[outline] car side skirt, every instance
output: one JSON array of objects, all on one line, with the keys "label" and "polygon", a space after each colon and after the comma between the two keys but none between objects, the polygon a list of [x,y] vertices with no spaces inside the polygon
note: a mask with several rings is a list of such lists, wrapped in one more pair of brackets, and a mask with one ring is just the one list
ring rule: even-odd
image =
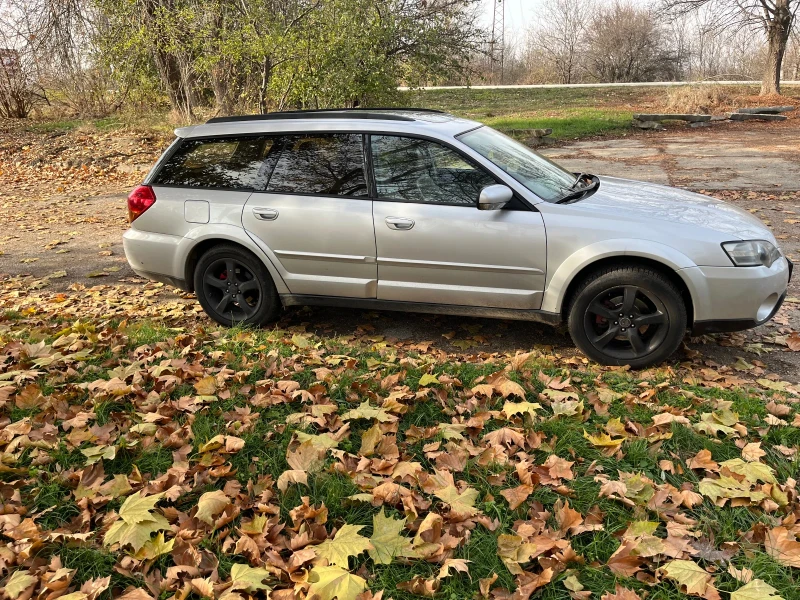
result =
[{"label": "car side skirt", "polygon": [[322,306],[352,308],[368,310],[378,310],[464,316],[471,317],[504,319],[537,322],[556,325],[562,321],[561,314],[544,311],[529,309],[514,309],[412,302],[311,295],[302,295],[284,294],[280,296],[284,307],[295,306]]}]

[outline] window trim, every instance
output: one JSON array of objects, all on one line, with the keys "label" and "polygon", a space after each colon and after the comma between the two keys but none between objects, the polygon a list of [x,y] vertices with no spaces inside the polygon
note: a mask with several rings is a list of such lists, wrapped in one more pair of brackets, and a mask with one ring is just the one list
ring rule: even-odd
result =
[{"label": "window trim", "polygon": [[[437,143],[455,152],[470,165],[485,171],[500,184],[513,188],[506,181],[490,172],[483,165],[447,140],[424,134],[392,131],[369,131],[357,128],[344,130],[290,130],[278,132],[241,133],[226,135],[212,135],[182,138],[180,144],[172,144],[176,147],[168,149],[169,156],[164,157],[164,164],[187,140],[201,140],[225,138],[296,135],[321,134],[355,134],[364,136],[371,147],[371,136],[389,136],[413,138]],[[368,184],[369,196],[329,196],[313,193],[297,193],[269,192],[257,189],[231,188],[215,188],[173,185],[161,185],[160,187],[182,188],[191,190],[196,189],[211,191],[238,191],[270,195],[286,195],[306,197],[339,198],[367,201],[396,202],[412,204],[467,207],[463,204],[443,203],[437,204],[426,202],[414,202],[402,199],[385,199],[377,197],[377,189],[369,189],[369,181],[375,182],[370,152],[365,151],[364,155]],[[514,191],[514,200],[518,201],[519,209],[534,212],[540,212],[534,205]],[[160,171],[160,167],[147,179],[151,182]],[[269,171],[267,181],[271,178],[273,167]],[[144,182],[150,185],[156,184]],[[478,129],[481,125],[473,129]]]}]

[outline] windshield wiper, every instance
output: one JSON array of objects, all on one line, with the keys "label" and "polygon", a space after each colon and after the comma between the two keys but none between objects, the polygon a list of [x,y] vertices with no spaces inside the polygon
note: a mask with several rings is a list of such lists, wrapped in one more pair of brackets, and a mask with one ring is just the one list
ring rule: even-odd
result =
[{"label": "windshield wiper", "polygon": [[[555,203],[559,204],[572,202],[583,198],[597,189],[600,183],[599,179],[593,176],[585,174],[581,174],[571,189],[572,191],[561,198]],[[577,185],[584,177],[592,177],[592,183],[581,187],[576,187]]]},{"label": "windshield wiper", "polygon": [[576,179],[570,189],[575,189],[579,185],[582,180],[588,177],[588,178],[592,178],[593,177],[589,174],[585,173],[578,173]]}]

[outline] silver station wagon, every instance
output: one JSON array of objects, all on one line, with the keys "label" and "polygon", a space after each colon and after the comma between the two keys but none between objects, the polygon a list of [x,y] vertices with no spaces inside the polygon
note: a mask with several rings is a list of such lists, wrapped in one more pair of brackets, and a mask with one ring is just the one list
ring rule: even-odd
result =
[{"label": "silver station wagon", "polygon": [[785,296],[792,266],[781,252],[772,233],[761,221],[739,208],[705,196],[659,185],[569,172],[512,139],[482,124],[437,111],[416,109],[359,109],[276,113],[265,115],[213,119],[205,124],[175,130],[177,138],[128,200],[130,228],[124,235],[124,250],[136,274],[195,292],[206,313],[218,323],[263,325],[278,318],[284,306],[320,305],[530,320],[555,324],[566,321],[575,344],[590,358],[603,364],[642,367],[667,359],[679,346],[687,330],[696,334],[742,330],[762,324],[777,312]]}]

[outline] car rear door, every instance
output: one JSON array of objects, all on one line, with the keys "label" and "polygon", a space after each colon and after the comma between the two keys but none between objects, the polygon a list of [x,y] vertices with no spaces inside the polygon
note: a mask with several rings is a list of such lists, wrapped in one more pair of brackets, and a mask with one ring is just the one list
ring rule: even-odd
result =
[{"label": "car rear door", "polygon": [[377,196],[373,206],[378,267],[378,299],[398,301],[521,309],[540,309],[545,282],[546,244],[544,224],[540,214],[516,199],[505,209],[497,211],[478,211],[477,201],[481,188],[498,183],[491,175],[453,149],[434,141],[402,136],[372,135],[370,146]]},{"label": "car rear door", "polygon": [[247,232],[270,255],[292,294],[366,298],[375,298],[377,289],[377,264],[371,199],[367,187],[363,135],[346,133],[326,134],[280,135],[267,159],[269,175],[264,191],[252,193],[244,208],[241,221]]}]

